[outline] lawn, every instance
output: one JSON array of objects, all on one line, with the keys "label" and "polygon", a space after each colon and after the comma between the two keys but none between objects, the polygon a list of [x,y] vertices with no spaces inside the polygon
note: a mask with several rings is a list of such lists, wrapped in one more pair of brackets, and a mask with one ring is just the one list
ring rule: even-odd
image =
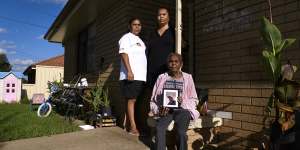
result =
[{"label": "lawn", "polygon": [[29,111],[29,104],[0,104],[0,142],[13,140],[27,138],[43,136],[47,136],[55,134],[71,132],[80,130],[78,126],[70,123],[66,121],[61,117],[57,114],[52,112],[47,118],[41,118],[37,117],[36,111]]}]

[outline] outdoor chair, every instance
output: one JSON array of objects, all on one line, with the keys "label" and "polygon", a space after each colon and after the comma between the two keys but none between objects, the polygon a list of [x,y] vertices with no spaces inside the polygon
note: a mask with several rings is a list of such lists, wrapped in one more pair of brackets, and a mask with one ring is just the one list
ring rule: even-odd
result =
[{"label": "outdoor chair", "polygon": [[33,105],[39,105],[45,102],[45,97],[43,93],[35,93],[37,94],[33,94],[32,99],[30,101],[30,110],[33,111]]}]

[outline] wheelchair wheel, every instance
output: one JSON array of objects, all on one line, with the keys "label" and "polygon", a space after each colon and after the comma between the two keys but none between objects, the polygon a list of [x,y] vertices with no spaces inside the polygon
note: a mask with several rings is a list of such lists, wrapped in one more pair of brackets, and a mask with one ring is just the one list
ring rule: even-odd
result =
[{"label": "wheelchair wheel", "polygon": [[45,117],[49,116],[50,112],[51,114],[52,108],[52,107],[50,103],[46,102],[46,103],[41,104],[38,109],[37,114],[39,117]]}]

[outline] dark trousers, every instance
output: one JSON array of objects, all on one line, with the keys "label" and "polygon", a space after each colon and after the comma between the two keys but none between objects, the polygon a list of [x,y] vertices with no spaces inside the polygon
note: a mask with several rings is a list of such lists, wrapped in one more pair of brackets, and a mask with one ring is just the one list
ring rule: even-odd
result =
[{"label": "dark trousers", "polygon": [[174,120],[175,124],[175,128],[177,136],[178,137],[176,142],[177,148],[179,150],[187,150],[187,137],[186,132],[188,128],[191,117],[190,113],[188,110],[182,109],[177,109],[179,110],[175,110],[171,113],[165,116],[158,119],[156,125],[156,146],[156,150],[165,150],[166,148],[166,130],[171,121]]}]

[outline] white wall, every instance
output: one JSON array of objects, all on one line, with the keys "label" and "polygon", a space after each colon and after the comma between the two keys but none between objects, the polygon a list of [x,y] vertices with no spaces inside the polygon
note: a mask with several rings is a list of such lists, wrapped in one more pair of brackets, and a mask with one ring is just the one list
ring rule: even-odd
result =
[{"label": "white wall", "polygon": [[50,82],[53,81],[62,79],[63,80],[64,73],[64,69],[63,67],[51,66],[43,66],[37,65],[36,68],[36,79],[35,84],[23,84],[23,89],[26,90],[27,95],[29,99],[31,99],[33,94],[36,93],[43,93],[45,96],[46,99],[49,95],[49,92],[47,86],[47,82],[50,81]]}]

